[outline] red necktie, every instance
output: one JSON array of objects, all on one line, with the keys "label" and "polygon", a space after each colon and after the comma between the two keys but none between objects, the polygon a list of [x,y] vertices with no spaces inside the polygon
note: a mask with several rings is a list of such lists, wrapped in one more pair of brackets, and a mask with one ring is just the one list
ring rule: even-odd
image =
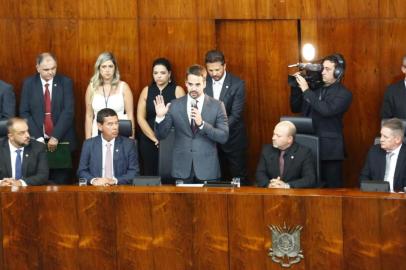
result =
[{"label": "red necktie", "polygon": [[284,159],[285,151],[281,151],[279,159],[279,163],[280,175],[279,175],[282,179],[284,168]]},{"label": "red necktie", "polygon": [[44,101],[45,113],[44,126],[45,130],[45,134],[49,136],[50,138],[52,135],[53,129],[53,125],[51,111],[51,101],[49,87],[48,89],[49,84],[47,83],[46,82],[45,87]]}]

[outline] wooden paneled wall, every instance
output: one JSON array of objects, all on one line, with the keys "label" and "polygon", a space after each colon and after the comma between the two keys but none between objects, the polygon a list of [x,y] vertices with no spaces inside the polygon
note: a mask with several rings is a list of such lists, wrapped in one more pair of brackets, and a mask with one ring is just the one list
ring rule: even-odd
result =
[{"label": "wooden paneled wall", "polygon": [[[151,63],[155,57],[166,56],[173,62],[175,79],[183,86],[185,68],[193,63],[202,63],[206,51],[216,47],[225,51],[229,70],[244,79],[247,84],[247,99],[246,112],[250,141],[249,163],[251,175],[253,175],[261,145],[270,141],[273,127],[280,115],[289,114],[288,99],[290,93],[285,78],[290,71],[286,64],[297,62],[300,42],[312,42],[318,49],[318,58],[337,51],[343,53],[347,61],[347,71],[344,82],[354,95],[353,103],[345,118],[345,131],[348,156],[345,166],[347,185],[354,185],[363,162],[366,152],[379,130],[379,110],[386,85],[400,78],[400,59],[405,53],[406,2],[399,0],[363,0],[359,1],[313,0],[209,0],[205,1],[185,0],[164,1],[160,0],[141,1],[131,0],[114,1],[98,0],[77,1],[55,0],[0,0],[0,78],[14,85],[18,99],[23,78],[35,72],[35,56],[42,51],[52,51],[57,55],[59,71],[73,78],[75,84],[76,110],[76,124],[79,139],[83,139],[84,108],[84,92],[92,74],[95,60],[102,51],[112,51],[117,57],[122,78],[131,86],[136,103],[141,89],[151,81]],[[296,29],[300,22],[301,33]]]}]

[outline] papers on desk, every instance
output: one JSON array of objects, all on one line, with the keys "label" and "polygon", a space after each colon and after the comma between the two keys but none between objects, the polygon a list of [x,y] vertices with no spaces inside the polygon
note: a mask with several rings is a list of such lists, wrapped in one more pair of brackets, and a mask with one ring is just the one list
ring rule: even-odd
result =
[{"label": "papers on desk", "polygon": [[202,184],[189,184],[185,183],[183,184],[178,184],[175,186],[180,187],[202,187],[204,186],[203,182]]}]

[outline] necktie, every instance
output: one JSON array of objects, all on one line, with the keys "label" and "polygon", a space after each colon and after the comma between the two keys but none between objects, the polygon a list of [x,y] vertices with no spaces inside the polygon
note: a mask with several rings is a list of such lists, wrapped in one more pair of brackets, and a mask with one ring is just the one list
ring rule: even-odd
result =
[{"label": "necktie", "polygon": [[392,158],[394,154],[393,152],[390,152],[386,154],[386,159],[385,170],[384,181],[388,181],[389,183],[389,175],[391,159]]},{"label": "necktie", "polygon": [[45,113],[44,124],[45,134],[49,136],[53,135],[52,134],[53,129],[53,125],[51,111],[51,101],[49,87],[48,89],[49,85],[48,83],[45,84],[44,103]]},{"label": "necktie", "polygon": [[105,164],[105,177],[108,178],[113,178],[112,158],[111,145],[110,143],[107,143],[106,146]]},{"label": "necktie", "polygon": [[285,151],[281,151],[279,159],[279,163],[280,175],[278,175],[282,178],[284,170],[284,159]]},{"label": "necktie", "polygon": [[21,152],[23,150],[17,149],[16,152],[15,169],[15,179],[19,180],[20,179],[22,178],[22,169]]},{"label": "necktie", "polygon": [[[196,134],[198,130],[198,125],[197,127],[196,123],[194,119],[191,119],[191,129],[193,134]],[[193,108],[199,109],[198,108],[198,104],[197,106],[198,100],[195,100],[196,103],[192,103],[191,106]]]}]

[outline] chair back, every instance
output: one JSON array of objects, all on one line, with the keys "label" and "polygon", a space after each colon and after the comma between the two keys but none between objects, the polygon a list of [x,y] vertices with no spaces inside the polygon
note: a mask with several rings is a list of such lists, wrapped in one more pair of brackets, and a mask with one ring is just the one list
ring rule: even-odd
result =
[{"label": "chair back", "polygon": [[7,128],[7,121],[9,120],[1,120],[0,123],[0,138],[5,137],[6,137],[8,133]]},{"label": "chair back", "polygon": [[158,173],[161,178],[163,184],[174,184],[175,182],[171,174],[172,170],[172,155],[175,136],[175,132],[173,127],[171,129],[168,135],[165,139],[161,140],[159,144],[159,156],[158,169]]}]

